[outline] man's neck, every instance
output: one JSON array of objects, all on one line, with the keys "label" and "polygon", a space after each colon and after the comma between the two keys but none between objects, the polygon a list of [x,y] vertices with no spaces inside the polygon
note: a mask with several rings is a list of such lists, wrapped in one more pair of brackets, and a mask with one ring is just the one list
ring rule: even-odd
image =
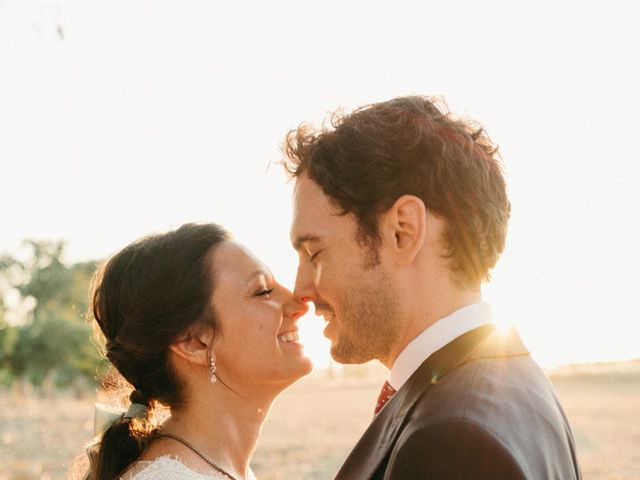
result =
[{"label": "man's neck", "polygon": [[425,330],[441,319],[468,305],[474,304],[482,301],[482,296],[480,290],[456,290],[453,295],[447,297],[443,296],[431,301],[426,301],[421,304],[416,304],[416,308],[406,314],[403,330],[397,341],[391,347],[388,356],[379,360],[390,370],[398,356],[406,347],[409,343]]}]

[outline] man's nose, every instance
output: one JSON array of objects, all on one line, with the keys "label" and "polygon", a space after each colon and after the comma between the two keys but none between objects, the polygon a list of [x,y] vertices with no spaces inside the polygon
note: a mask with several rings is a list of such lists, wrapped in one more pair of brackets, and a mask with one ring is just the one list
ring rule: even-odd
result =
[{"label": "man's nose", "polygon": [[310,271],[302,265],[300,265],[297,272],[294,289],[294,295],[297,300],[303,303],[307,303],[316,299],[317,295]]}]

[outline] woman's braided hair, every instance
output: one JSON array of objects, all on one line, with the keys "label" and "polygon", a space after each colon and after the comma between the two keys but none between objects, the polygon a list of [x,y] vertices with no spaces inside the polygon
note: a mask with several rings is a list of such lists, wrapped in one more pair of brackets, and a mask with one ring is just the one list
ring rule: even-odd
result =
[{"label": "woman's braided hair", "polygon": [[127,246],[104,264],[94,278],[92,310],[94,318],[105,338],[105,355],[115,368],[134,389],[130,396],[131,403],[147,405],[147,415],[140,417],[121,417],[105,431],[100,441],[96,459],[88,476],[93,480],[110,480],[119,476],[143,452],[155,427],[152,413],[157,401],[170,407],[181,403],[181,384],[169,362],[169,346],[193,324],[198,321],[206,322],[215,328],[215,317],[210,303],[215,281],[210,258],[214,247],[228,238],[228,233],[220,226],[213,224],[186,224],[176,230],[163,234],[146,237]]}]

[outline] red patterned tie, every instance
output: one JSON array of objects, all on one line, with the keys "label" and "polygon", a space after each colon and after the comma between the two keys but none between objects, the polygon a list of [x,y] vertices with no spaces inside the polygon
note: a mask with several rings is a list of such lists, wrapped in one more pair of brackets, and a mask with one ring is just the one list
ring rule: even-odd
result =
[{"label": "red patterned tie", "polygon": [[377,403],[375,408],[374,415],[378,413],[381,409],[387,402],[397,391],[390,385],[388,381],[385,382],[379,395]]}]

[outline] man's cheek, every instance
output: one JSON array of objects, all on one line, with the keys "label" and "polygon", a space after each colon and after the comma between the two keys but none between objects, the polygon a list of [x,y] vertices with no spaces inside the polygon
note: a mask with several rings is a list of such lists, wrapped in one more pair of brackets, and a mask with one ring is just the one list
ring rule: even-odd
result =
[{"label": "man's cheek", "polygon": [[323,280],[323,273],[324,269],[323,268],[323,264],[317,264],[315,271],[314,280],[314,285],[319,286]]}]

